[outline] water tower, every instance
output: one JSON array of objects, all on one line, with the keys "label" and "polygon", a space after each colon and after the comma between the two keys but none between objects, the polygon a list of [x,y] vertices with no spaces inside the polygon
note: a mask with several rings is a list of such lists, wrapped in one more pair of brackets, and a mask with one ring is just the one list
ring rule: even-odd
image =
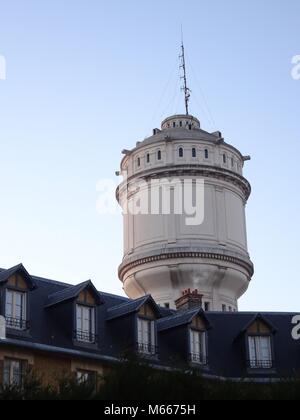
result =
[{"label": "water tower", "polygon": [[134,299],[150,293],[159,305],[175,308],[175,302],[182,294],[184,290],[198,290],[203,296],[203,305],[206,310],[238,311],[238,299],[246,292],[253,273],[253,265],[248,255],[245,210],[246,204],[251,192],[250,184],[243,176],[243,169],[245,161],[250,159],[233,146],[227,143],[220,132],[210,133],[202,129],[198,119],[189,114],[189,103],[190,91],[187,86],[184,53],[182,46],[182,61],[186,114],[171,116],[163,121],[160,129],[155,129],[152,136],[137,144],[132,150],[124,150],[125,155],[121,163],[121,172],[126,176],[117,191],[117,197],[120,203],[133,204],[141,190],[137,185],[145,186],[160,180],[177,180],[181,183],[188,181],[196,185],[198,181],[204,183],[204,221],[198,225],[187,225],[186,214],[176,214],[173,210],[168,214],[161,212],[157,213],[139,214],[128,212],[124,216],[124,257],[119,269],[119,276],[127,295]]}]

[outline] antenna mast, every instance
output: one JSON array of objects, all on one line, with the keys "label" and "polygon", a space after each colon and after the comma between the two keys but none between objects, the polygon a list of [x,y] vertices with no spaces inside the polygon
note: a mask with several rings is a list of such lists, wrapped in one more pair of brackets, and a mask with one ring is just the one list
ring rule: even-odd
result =
[{"label": "antenna mast", "polygon": [[181,53],[180,57],[181,63],[180,67],[183,71],[183,75],[181,76],[181,80],[182,78],[184,84],[182,88],[183,92],[184,90],[185,101],[186,115],[189,115],[189,102],[191,94],[191,90],[188,88],[187,83],[186,60],[185,62],[185,50],[183,38],[183,30],[182,32],[182,38]]}]

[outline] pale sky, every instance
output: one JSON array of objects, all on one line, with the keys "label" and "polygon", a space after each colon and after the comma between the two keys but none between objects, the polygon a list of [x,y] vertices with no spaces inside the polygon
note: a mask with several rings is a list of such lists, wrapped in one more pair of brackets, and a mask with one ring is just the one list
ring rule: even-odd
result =
[{"label": "pale sky", "polygon": [[91,278],[100,290],[120,294],[122,289],[116,270],[122,258],[122,220],[120,215],[103,216],[96,212],[97,182],[104,178],[115,179],[114,174],[119,167],[122,149],[131,148],[150,134],[165,116],[184,111],[178,74],[178,59],[180,43],[180,25],[184,26],[189,82],[192,91],[191,112],[201,120],[202,127],[208,131],[222,131],[226,141],[240,149],[243,154],[252,156],[252,161],[246,164],[245,175],[252,184],[253,191],[247,209],[249,250],[256,269],[249,291],[240,302],[240,310],[299,311],[300,282],[298,265],[300,229],[299,224],[300,200],[298,191],[300,151],[299,108],[300,82],[291,78],[292,58],[300,53],[300,2],[296,0],[228,0],[144,1],[130,0],[67,0],[61,1],[12,0],[0,2],[0,54],[7,62],[7,80],[0,80],[0,190],[1,194],[0,219],[0,267],[7,268],[22,262],[30,273],[75,284]]}]

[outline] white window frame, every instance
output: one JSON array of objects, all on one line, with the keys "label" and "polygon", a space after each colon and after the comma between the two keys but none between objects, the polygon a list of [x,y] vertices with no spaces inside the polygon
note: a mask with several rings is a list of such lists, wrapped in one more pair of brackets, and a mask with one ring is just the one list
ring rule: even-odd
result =
[{"label": "white window frame", "polygon": [[273,366],[273,357],[271,335],[252,335],[248,337],[248,343],[249,359],[250,369],[271,369]]},{"label": "white window frame", "polygon": [[156,321],[139,317],[138,316],[137,325],[138,352],[147,355],[156,355]]},{"label": "white window frame", "polygon": [[80,304],[76,304],[76,337],[77,341],[85,343],[89,343],[94,344],[96,336],[95,315],[96,314],[95,307],[92,307]]},{"label": "white window frame", "polygon": [[190,331],[190,348],[191,362],[200,365],[207,365],[207,332],[205,331],[196,330],[191,328]]},{"label": "white window frame", "polygon": [[[7,324],[8,328],[19,330],[23,330],[26,329],[27,313],[27,293],[25,292],[15,290],[11,289],[7,289],[6,292],[5,312],[5,316],[7,320]],[[18,304],[18,298],[20,298],[20,304]],[[12,302],[9,302],[9,297],[11,298],[10,301]]]}]

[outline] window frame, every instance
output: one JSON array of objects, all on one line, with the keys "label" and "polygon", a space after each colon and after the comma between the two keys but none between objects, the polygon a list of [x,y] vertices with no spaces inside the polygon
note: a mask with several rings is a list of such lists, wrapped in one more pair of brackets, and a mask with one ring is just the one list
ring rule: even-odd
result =
[{"label": "window frame", "polygon": [[77,369],[76,372],[76,380],[79,386],[80,385],[94,386],[96,385],[97,377],[97,373],[96,371],[81,369]]},{"label": "window frame", "polygon": [[[155,357],[157,354],[157,344],[158,340],[157,333],[157,324],[155,319],[150,318],[139,315],[137,315],[136,320],[136,342],[137,350],[139,354],[147,357]],[[148,332],[150,340],[147,343],[143,341],[143,337],[141,340],[140,333],[140,324],[144,325],[142,324],[147,322],[150,327]]]},{"label": "window frame", "polygon": [[[190,361],[191,363],[200,366],[204,366],[202,367],[208,366],[208,337],[207,330],[202,329],[198,329],[191,327],[189,329],[189,349]],[[200,338],[198,344],[201,345],[201,350],[199,347],[199,352],[196,352],[194,347],[193,348],[193,340],[194,342],[194,346],[195,346],[195,343],[194,338],[195,334],[199,334]]]},{"label": "window frame", "polygon": [[[24,381],[28,364],[27,360],[11,358],[7,357],[8,358],[4,358],[3,365],[3,384],[4,388],[16,387],[17,388],[22,388],[24,384]],[[15,374],[13,370],[13,364],[15,364],[18,363],[19,365],[19,369],[20,371],[18,375],[19,378],[18,383],[14,382],[14,376]],[[8,376],[8,381],[7,378],[7,374]],[[9,370],[8,372],[6,371]]]},{"label": "window frame", "polygon": [[[5,290],[4,297],[4,309],[7,329],[18,331],[20,332],[28,330],[29,318],[29,308],[28,295],[28,291],[20,288],[8,286]],[[21,296],[21,315],[22,316],[18,317],[16,311],[16,306],[20,306],[16,304],[16,297],[17,295]],[[12,303],[8,304],[8,298],[9,294],[12,294]],[[11,315],[8,315],[8,305],[10,305],[12,310]]]},{"label": "window frame", "polygon": [[179,159],[183,159],[184,157],[184,149],[181,145],[179,148],[178,146],[178,157]]},{"label": "window frame", "polygon": [[[96,335],[97,329],[97,308],[95,305],[91,305],[76,301],[75,304],[75,315],[74,319],[75,327],[75,338],[76,342],[82,345],[97,345],[97,333]],[[79,329],[78,318],[79,320],[78,313],[78,309],[92,311],[92,315],[93,314],[89,320],[90,324],[89,331],[85,331],[85,329]],[[84,327],[84,322],[88,320],[84,318],[84,312],[82,312],[81,317],[81,327],[85,328]],[[89,339],[84,339],[85,334],[87,338],[89,335]]]},{"label": "window frame", "polygon": [[[247,357],[247,362],[248,366],[251,371],[268,370],[268,371],[274,369],[274,352],[273,337],[271,333],[267,334],[268,333],[262,334],[256,333],[250,333],[246,335]],[[269,354],[270,358],[267,360],[263,360],[261,352],[261,348],[257,353],[257,344],[255,341],[255,353],[256,351],[255,359],[252,360],[251,355],[250,339],[262,339],[264,338],[269,340]]]}]

